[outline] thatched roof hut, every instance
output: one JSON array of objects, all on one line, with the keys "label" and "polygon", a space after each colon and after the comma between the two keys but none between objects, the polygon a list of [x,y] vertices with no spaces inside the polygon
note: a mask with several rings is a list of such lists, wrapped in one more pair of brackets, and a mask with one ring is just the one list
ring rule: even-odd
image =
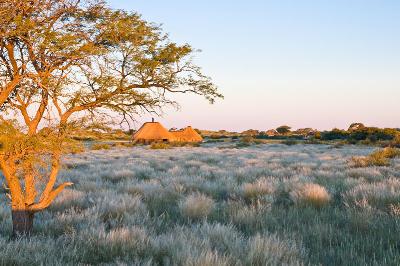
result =
[{"label": "thatched roof hut", "polygon": [[157,142],[171,142],[175,141],[175,139],[174,135],[165,128],[158,122],[148,122],[143,124],[141,128],[134,134],[133,139],[136,142],[146,143]]},{"label": "thatched roof hut", "polygon": [[133,141],[141,143],[164,142],[202,142],[203,138],[190,126],[184,129],[180,130],[172,130],[168,131],[165,127],[158,122],[154,122],[154,118],[152,122],[144,123],[140,129],[133,135]]},{"label": "thatched roof hut", "polygon": [[176,131],[171,131],[171,132],[175,139],[174,141],[181,142],[202,142],[203,140],[203,139],[200,134],[195,131],[191,126],[189,126],[184,129]]}]

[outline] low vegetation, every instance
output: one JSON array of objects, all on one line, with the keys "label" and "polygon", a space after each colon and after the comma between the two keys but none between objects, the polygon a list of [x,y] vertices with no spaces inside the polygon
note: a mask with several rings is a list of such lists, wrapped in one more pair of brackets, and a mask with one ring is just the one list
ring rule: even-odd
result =
[{"label": "low vegetation", "polygon": [[352,157],[350,161],[350,165],[353,167],[359,167],[380,166],[389,166],[390,164],[390,159],[400,156],[400,150],[396,148],[386,147],[387,148],[377,150],[373,152],[367,156],[358,156]]},{"label": "low vegetation", "polygon": [[214,206],[214,202],[213,199],[205,195],[201,194],[192,194],[194,195],[190,195],[183,200],[180,204],[180,208],[183,215],[189,218],[194,219],[199,219],[207,217],[211,212]]},{"label": "low vegetation", "polygon": [[[373,147],[344,145],[337,149],[327,145],[300,144],[291,146],[277,143],[254,145],[239,149],[233,147],[221,149],[226,143],[206,143],[199,147],[177,147],[173,149],[151,150],[147,146],[123,147],[67,155],[63,160],[66,166],[60,176],[60,182],[71,180],[75,185],[61,194],[47,212],[39,213],[35,222],[33,236],[29,238],[11,239],[10,213],[5,203],[0,205],[0,265],[46,264],[51,265],[104,264],[169,265],[347,265],[396,265],[400,259],[399,241],[400,229],[400,158],[395,156],[397,150],[377,150]],[[348,163],[352,157],[369,157],[370,154],[383,154],[390,159],[390,165],[382,167],[371,165],[355,169]]]}]

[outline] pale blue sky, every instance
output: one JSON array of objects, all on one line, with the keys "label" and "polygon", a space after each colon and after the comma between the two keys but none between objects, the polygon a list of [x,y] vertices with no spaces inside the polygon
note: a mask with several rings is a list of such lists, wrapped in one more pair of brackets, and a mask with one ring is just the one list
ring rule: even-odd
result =
[{"label": "pale blue sky", "polygon": [[385,127],[400,127],[400,0],[251,0],[247,1],[221,0],[137,0],[130,1],[110,0],[109,4],[115,8],[137,11],[147,20],[163,24],[163,29],[170,34],[171,39],[179,43],[188,43],[203,51],[196,57],[196,62],[203,67],[204,72],[212,77],[226,98],[212,106],[197,96],[177,96],[182,104],[181,111],[167,110],[161,121],[168,127],[182,127],[188,124],[205,129],[224,129],[240,131],[251,128],[264,130],[286,124],[295,128],[304,127],[327,129],[335,127],[346,128],[352,122],[363,122],[367,125]]}]

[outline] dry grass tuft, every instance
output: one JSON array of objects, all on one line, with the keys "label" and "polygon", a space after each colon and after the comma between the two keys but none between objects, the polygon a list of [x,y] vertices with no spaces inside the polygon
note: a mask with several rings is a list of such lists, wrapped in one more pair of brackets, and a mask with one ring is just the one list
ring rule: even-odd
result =
[{"label": "dry grass tuft", "polygon": [[185,200],[180,203],[180,208],[183,215],[192,219],[198,219],[207,217],[211,212],[214,206],[214,200],[207,196],[199,193],[189,195]]},{"label": "dry grass tuft", "polygon": [[325,188],[317,184],[310,183],[306,183],[308,184],[299,185],[299,187],[295,189],[290,192],[290,196],[294,203],[298,205],[305,205],[312,206],[318,208],[320,208],[328,204],[331,198],[329,194]]},{"label": "dry grass tuft", "polygon": [[253,183],[245,183],[243,186],[243,195],[245,199],[250,200],[258,198],[258,197],[270,194],[273,194],[275,190],[275,185],[272,179],[261,178]]}]

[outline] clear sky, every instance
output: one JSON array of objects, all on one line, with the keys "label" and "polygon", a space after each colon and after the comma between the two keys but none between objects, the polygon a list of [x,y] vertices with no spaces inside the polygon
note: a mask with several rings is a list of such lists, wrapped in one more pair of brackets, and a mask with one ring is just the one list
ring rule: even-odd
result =
[{"label": "clear sky", "polygon": [[171,40],[181,43],[188,43],[203,51],[197,55],[196,61],[215,82],[226,98],[210,106],[207,101],[197,96],[177,96],[183,107],[179,111],[166,110],[163,118],[157,119],[169,127],[182,127],[188,124],[204,129],[223,129],[241,131],[250,128],[264,130],[286,124],[294,128],[311,127],[320,129],[345,128],[352,122],[362,122],[369,126],[390,127],[400,127],[400,1],[395,0],[198,0],[109,0],[109,4],[114,8],[137,11],[147,20],[163,24],[164,31],[169,33]]}]

